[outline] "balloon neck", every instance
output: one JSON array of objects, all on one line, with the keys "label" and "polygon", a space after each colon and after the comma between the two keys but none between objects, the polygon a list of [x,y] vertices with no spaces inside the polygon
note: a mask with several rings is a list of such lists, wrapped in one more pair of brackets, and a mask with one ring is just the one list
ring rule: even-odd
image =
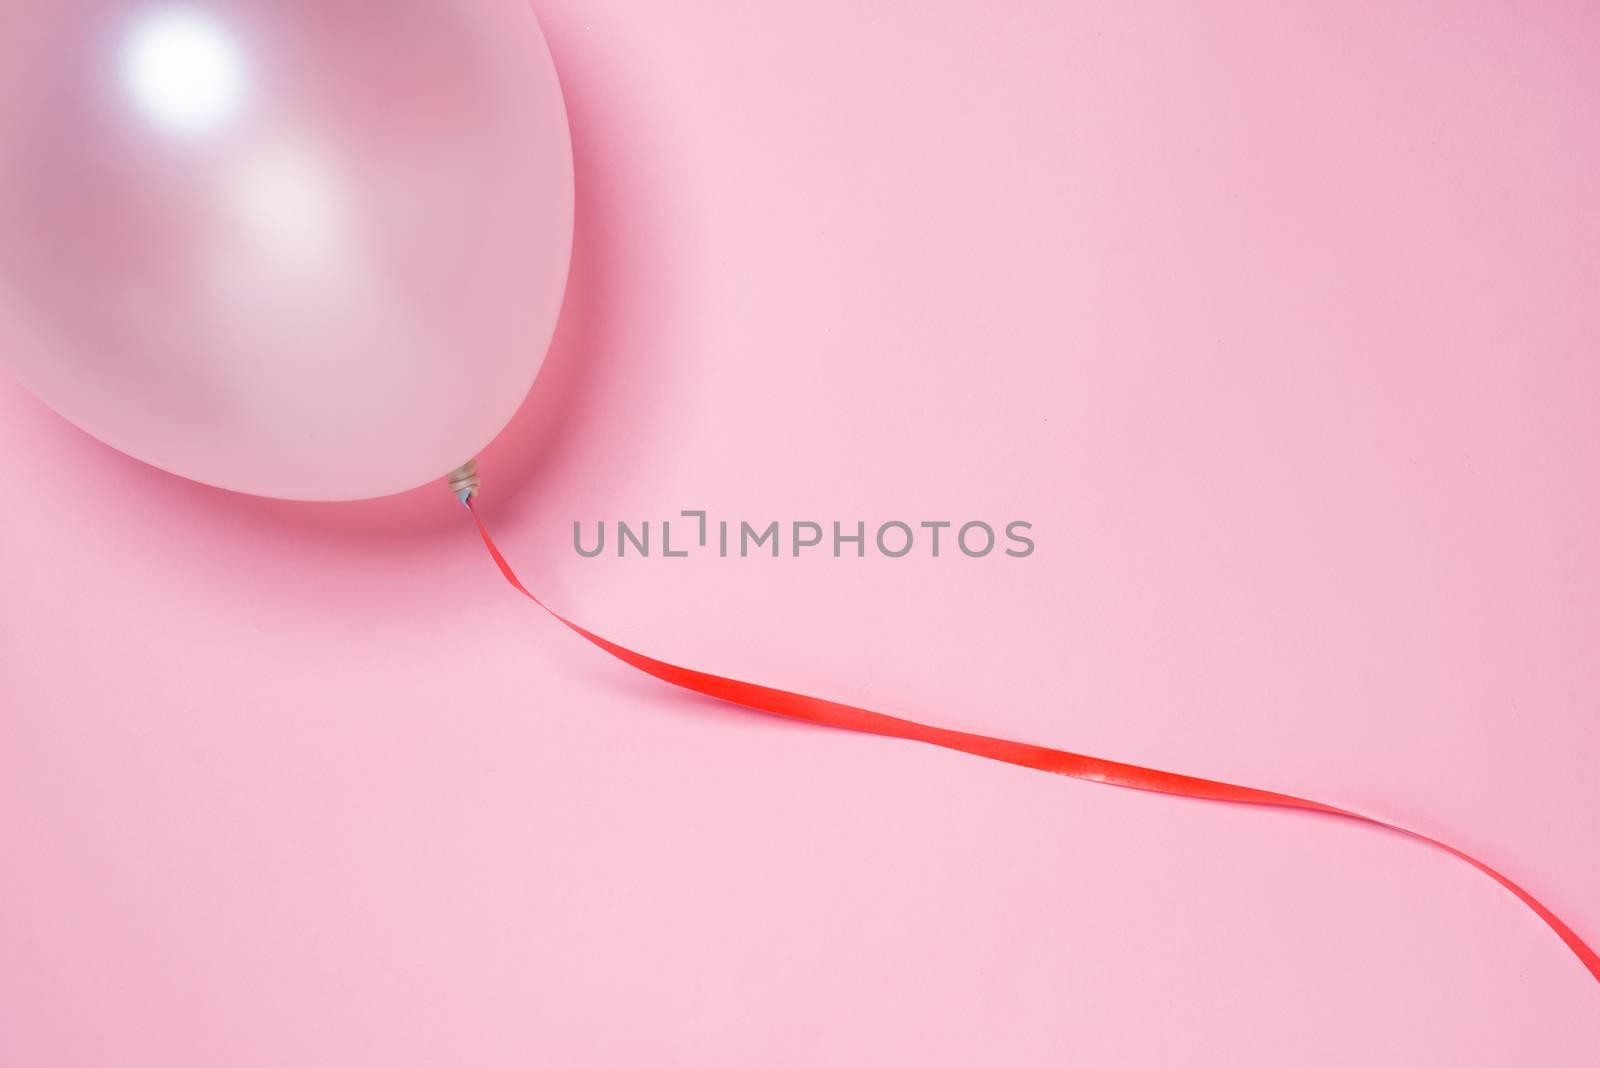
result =
[{"label": "balloon neck", "polygon": [[476,496],[481,484],[475,459],[471,459],[445,476],[450,489],[463,505],[467,505],[470,499]]}]

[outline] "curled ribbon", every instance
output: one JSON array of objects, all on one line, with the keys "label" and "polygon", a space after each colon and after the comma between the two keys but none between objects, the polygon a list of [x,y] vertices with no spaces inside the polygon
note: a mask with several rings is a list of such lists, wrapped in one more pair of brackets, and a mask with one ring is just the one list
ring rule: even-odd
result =
[{"label": "curled ribbon", "polygon": [[1599,983],[1600,956],[1554,913],[1508,877],[1478,859],[1446,843],[1405,827],[1321,802],[1282,793],[1190,776],[1019,742],[941,728],[840,703],[672,665],[626,648],[591,632],[549,608],[522,584],[490,535],[470,495],[465,500],[484,543],[504,578],[513,588],[584,639],[637,670],[684,689],[756,711],[835,728],[918,741],[998,761],[1087,781],[1170,795],[1234,803],[1304,810],[1327,814],[1394,831],[1441,849],[1467,863],[1503,886],[1547,924]]}]

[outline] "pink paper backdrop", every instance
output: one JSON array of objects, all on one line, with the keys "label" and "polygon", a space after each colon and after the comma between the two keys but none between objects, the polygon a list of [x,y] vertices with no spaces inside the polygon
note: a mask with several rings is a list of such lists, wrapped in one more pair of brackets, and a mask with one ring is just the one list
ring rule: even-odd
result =
[{"label": "pink paper backdrop", "polygon": [[[573,286],[550,364],[516,424],[485,456],[485,512],[533,585],[585,623],[657,655],[917,717],[1306,794],[1407,821],[1503,865],[1590,937],[1600,939],[1600,579],[1597,474],[1600,18],[1593,5],[975,4],[902,0],[677,4],[540,0],[570,98],[580,194]],[[0,688],[0,1065],[131,1066],[1594,1064],[1600,991],[1548,931],[1495,885],[1439,852],[1351,825],[1110,791],[900,743],[805,729],[680,696],[601,658],[503,589],[443,488],[355,506],[295,506],[234,497],[157,474],[82,437],[7,380],[0,383]],[[579,560],[569,547],[573,520],[655,519],[697,506],[730,518],[1033,520],[1039,549],[1031,559]]]}]

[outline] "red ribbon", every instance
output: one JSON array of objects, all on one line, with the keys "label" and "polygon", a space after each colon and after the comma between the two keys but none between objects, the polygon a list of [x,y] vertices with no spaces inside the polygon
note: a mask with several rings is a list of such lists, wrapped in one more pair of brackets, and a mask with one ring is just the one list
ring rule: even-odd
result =
[{"label": "red ribbon", "polygon": [[1599,983],[1600,957],[1564,922],[1528,892],[1489,865],[1450,845],[1406,827],[1327,804],[1286,794],[1195,777],[998,738],[940,728],[844,704],[676,666],[630,650],[593,633],[550,609],[523,585],[493,541],[471,497],[466,502],[489,553],[508,583],[575,633],[626,664],[675,686],[750,709],[831,727],[928,743],[990,759],[1087,781],[1164,794],[1244,804],[1307,810],[1339,817],[1394,831],[1448,852],[1487,875],[1518,898],[1553,930]]}]

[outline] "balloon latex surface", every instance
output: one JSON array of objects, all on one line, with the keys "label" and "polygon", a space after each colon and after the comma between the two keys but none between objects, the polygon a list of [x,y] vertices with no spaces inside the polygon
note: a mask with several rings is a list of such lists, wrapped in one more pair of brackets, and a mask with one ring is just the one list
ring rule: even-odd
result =
[{"label": "balloon latex surface", "polygon": [[104,442],[162,468],[199,481],[259,495],[314,500],[365,498],[397,492],[441,476],[483,447],[509,419],[533,381],[555,324],[567,271],[572,225],[572,155],[560,87],[536,19],[521,0],[357,2],[353,0],[211,0],[181,4],[126,0],[10,5],[0,19],[0,360],[55,410]]}]

